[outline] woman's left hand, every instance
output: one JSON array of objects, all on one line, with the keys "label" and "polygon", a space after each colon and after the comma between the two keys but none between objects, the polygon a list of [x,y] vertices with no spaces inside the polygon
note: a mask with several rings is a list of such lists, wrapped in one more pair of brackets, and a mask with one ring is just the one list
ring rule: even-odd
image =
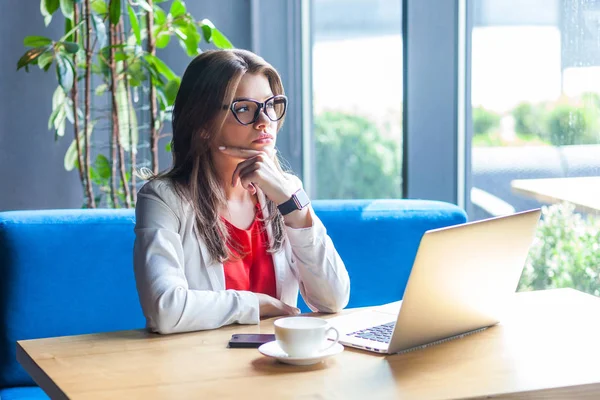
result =
[{"label": "woman's left hand", "polygon": [[240,184],[255,195],[256,191],[255,186],[258,186],[269,199],[277,204],[287,201],[300,187],[293,187],[293,182],[285,178],[278,168],[274,164],[275,149],[271,154],[264,151],[234,147],[224,147],[222,146],[218,148],[222,153],[245,160],[238,164],[232,176],[232,186],[236,186]]}]

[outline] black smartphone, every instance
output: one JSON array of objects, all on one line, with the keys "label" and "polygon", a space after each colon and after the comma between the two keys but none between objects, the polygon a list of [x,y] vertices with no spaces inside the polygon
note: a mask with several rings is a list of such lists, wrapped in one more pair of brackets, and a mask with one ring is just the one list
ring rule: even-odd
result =
[{"label": "black smartphone", "polygon": [[263,344],[275,340],[275,334],[233,334],[229,342],[229,348],[258,348]]}]

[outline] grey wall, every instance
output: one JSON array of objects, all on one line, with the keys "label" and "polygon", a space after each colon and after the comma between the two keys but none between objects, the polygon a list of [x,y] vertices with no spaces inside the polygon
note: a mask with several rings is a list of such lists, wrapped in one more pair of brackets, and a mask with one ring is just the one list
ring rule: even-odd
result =
[{"label": "grey wall", "polygon": [[[72,131],[67,130],[64,138],[55,143],[52,132],[47,130],[47,120],[51,111],[51,96],[57,84],[55,75],[49,72],[45,74],[35,66],[28,75],[23,71],[16,72],[16,62],[25,50],[22,44],[23,37],[30,35],[42,35],[57,38],[63,31],[63,20],[58,16],[46,29],[39,11],[39,1],[23,1],[5,6],[0,14],[0,47],[2,54],[0,63],[0,210],[67,208],[79,208],[82,204],[83,198],[77,172],[66,172],[63,167],[63,156],[72,139]],[[252,12],[253,0],[187,1],[188,10],[198,19],[208,18],[227,35],[236,47],[249,49],[260,44],[262,39],[257,37],[253,41],[252,36],[261,34],[260,28],[251,29],[253,18],[259,24],[264,24],[264,18],[274,18],[267,14]],[[177,74],[182,74],[190,60],[174,41],[161,55]],[[160,160],[161,170],[170,166],[170,155],[164,151],[164,140],[160,148]],[[274,60],[273,64],[284,76],[284,86],[291,75],[285,65],[279,65],[283,60]],[[285,157],[294,147],[288,139],[282,139],[280,150]],[[271,4],[276,6],[279,0],[261,1],[261,8]],[[277,54],[276,50],[265,45],[261,47],[268,53]],[[284,46],[288,35],[284,34],[276,36]],[[292,167],[300,172],[301,165],[292,159]],[[264,54],[269,62],[269,54]]]},{"label": "grey wall", "polygon": [[32,68],[29,73],[16,70],[17,61],[25,50],[22,43],[24,37],[28,35],[42,35],[60,38],[64,23],[57,18],[48,28],[44,28],[43,19],[39,12],[39,1],[22,1],[5,4],[0,15],[0,48],[2,52],[0,59],[0,210],[80,207],[83,199],[77,173],[67,173],[63,167],[64,154],[72,139],[72,132],[66,133],[63,139],[55,143],[53,135],[47,128],[47,121],[51,111],[51,96],[57,85],[55,75],[49,73],[45,74],[36,67]]}]

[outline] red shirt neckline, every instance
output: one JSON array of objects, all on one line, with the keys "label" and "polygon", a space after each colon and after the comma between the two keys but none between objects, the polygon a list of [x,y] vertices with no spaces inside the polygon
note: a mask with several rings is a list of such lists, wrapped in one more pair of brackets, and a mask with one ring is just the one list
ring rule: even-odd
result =
[{"label": "red shirt neckline", "polygon": [[[263,293],[276,298],[277,293],[274,267],[272,255],[268,251],[268,236],[262,220],[262,211],[260,206],[257,202],[257,208],[254,220],[248,229],[242,229],[237,227],[223,217],[230,236],[230,240],[238,244],[243,252],[243,257],[232,257],[223,263],[225,276],[226,289],[250,291],[257,293]],[[235,250],[230,247],[229,252],[236,254]]]}]

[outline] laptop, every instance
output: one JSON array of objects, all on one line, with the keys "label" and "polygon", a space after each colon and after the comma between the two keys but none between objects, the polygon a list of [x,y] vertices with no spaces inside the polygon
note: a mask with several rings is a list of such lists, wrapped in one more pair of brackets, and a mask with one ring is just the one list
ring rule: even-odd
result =
[{"label": "laptop", "polygon": [[427,231],[422,237],[403,297],[401,301],[329,319],[330,323],[340,332],[340,344],[379,353],[393,354],[410,351],[477,332],[499,323],[506,304],[515,292],[531,245],[534,239],[537,226],[541,213],[539,209]]}]

